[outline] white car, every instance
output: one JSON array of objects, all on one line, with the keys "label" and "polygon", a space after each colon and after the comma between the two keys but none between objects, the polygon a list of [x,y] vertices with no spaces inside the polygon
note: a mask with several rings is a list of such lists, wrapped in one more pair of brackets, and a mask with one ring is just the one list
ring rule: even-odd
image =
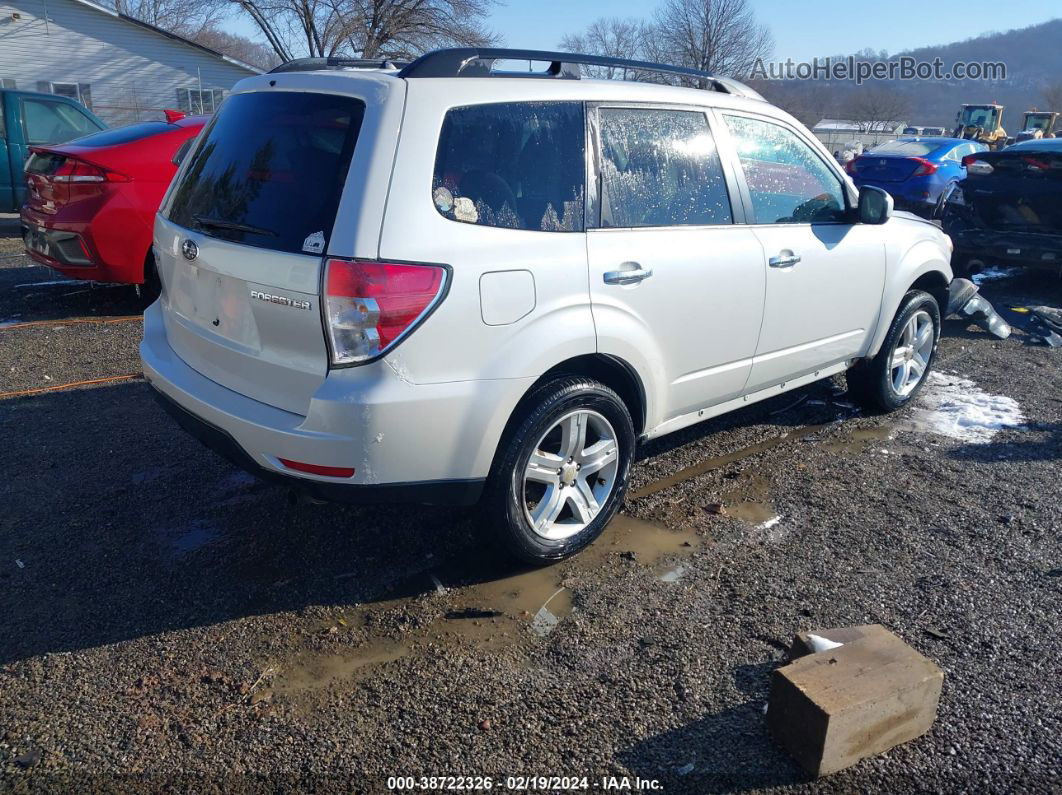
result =
[{"label": "white car", "polygon": [[[184,160],[156,219],[154,249],[163,295],[146,313],[141,352],[145,376],[181,425],[252,472],[296,485],[323,499],[479,504],[486,530],[524,560],[545,564],[572,555],[597,537],[624,501],[636,444],[847,370],[849,386],[864,403],[890,411],[915,397],[933,361],[949,281],[950,241],[936,226],[893,210],[888,195],[870,187],[860,195],[830,155],[800,123],[738,83],[674,67],[558,53],[464,49],[433,52],[401,69],[335,60],[296,62],[239,83]],[[576,78],[580,63],[683,76],[702,88]],[[546,62],[545,71],[519,75],[498,70],[504,59]]]}]

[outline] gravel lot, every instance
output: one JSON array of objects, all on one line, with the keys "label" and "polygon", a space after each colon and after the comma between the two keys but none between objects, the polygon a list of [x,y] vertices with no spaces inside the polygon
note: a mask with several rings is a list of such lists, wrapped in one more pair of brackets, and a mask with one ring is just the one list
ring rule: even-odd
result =
[{"label": "gravel lot", "polygon": [[[139,308],[131,289],[43,284],[56,276],[19,258],[19,240],[0,239],[0,340],[0,393],[20,392],[103,378],[135,377],[0,399],[0,789],[253,789],[266,785],[382,792],[388,775],[623,775],[659,779],[676,794],[728,790],[887,791],[1058,791],[1062,759],[1060,591],[1062,587],[1062,355],[1015,338],[1002,342],[950,320],[937,368],[988,393],[1016,399],[1026,423],[978,444],[926,431],[926,408],[891,417],[861,416],[844,404],[843,379],[778,398],[645,446],[626,512],[584,556],[545,571],[516,570],[482,549],[465,509],[313,505],[243,474],[183,435],[154,402],[138,373]],[[787,661],[785,649],[796,631],[877,621],[886,625],[946,670],[939,717],[929,735],[818,782],[812,781],[767,737],[763,712],[771,670]],[[985,284],[985,294],[999,302],[1062,304],[1062,282],[1045,277],[1023,276]]]}]

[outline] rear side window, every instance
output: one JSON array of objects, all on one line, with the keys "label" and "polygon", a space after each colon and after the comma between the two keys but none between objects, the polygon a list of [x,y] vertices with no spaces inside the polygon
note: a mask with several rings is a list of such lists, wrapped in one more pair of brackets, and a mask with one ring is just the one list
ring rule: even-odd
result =
[{"label": "rear side window", "polygon": [[585,135],[583,104],[579,102],[525,102],[491,104],[454,108],[445,116],[436,157],[432,197],[438,211],[450,220],[498,227],[538,231],[577,232],[584,229]]},{"label": "rear side window", "polygon": [[78,140],[78,146],[91,147],[102,147],[130,143],[162,133],[176,129],[173,125],[160,121],[152,121],[122,126],[89,135]]},{"label": "rear side window", "polygon": [[604,109],[600,111],[601,159],[601,224],[605,227],[634,227],[731,224],[731,207],[718,153],[703,112],[654,109]]},{"label": "rear side window", "polygon": [[319,254],[325,252],[365,110],[364,102],[351,97],[297,92],[263,92],[231,95],[206,131],[203,140],[191,157],[171,200],[168,216],[172,222],[225,240],[288,252]]}]

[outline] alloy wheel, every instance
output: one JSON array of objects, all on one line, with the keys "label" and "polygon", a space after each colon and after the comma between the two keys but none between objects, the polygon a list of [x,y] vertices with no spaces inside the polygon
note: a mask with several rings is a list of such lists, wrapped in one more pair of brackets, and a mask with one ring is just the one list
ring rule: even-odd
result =
[{"label": "alloy wheel", "polygon": [[890,359],[890,382],[893,390],[899,397],[904,397],[912,393],[925,377],[935,342],[935,329],[932,317],[926,310],[918,310],[907,322],[897,340]]},{"label": "alloy wheel", "polygon": [[523,472],[521,491],[526,519],[535,534],[552,541],[564,540],[580,532],[598,516],[615,488],[619,462],[619,445],[614,428],[602,414],[591,410],[577,410],[563,416],[546,431],[531,452]]}]

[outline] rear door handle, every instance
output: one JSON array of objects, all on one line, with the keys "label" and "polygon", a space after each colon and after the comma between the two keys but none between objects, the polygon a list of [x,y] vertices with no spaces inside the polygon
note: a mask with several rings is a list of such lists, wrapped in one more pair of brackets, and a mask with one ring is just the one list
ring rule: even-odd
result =
[{"label": "rear door handle", "polygon": [[653,275],[653,270],[638,268],[631,270],[622,270],[605,272],[603,277],[604,283],[612,285],[627,285],[639,283]]},{"label": "rear door handle", "polygon": [[793,266],[801,261],[801,257],[789,251],[783,251],[777,256],[769,258],[768,263],[770,267],[777,268],[783,268]]}]

